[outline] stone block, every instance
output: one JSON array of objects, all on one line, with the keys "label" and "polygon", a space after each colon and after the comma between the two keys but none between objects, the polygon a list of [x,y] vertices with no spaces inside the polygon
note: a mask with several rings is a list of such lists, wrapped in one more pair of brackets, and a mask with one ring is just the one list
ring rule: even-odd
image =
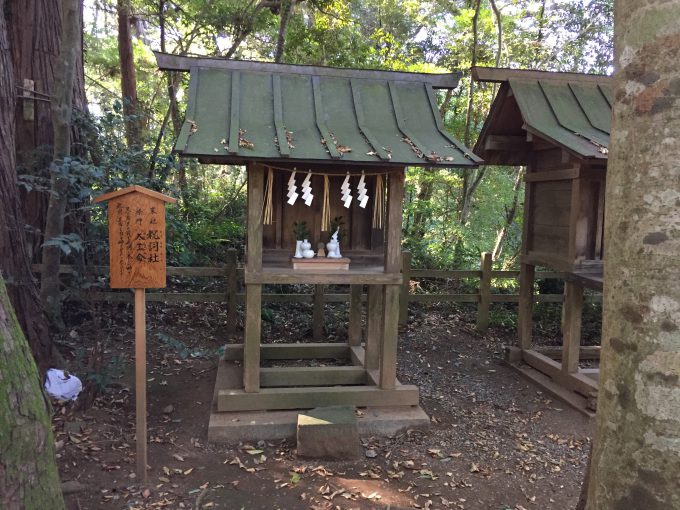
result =
[{"label": "stone block", "polygon": [[360,451],[359,436],[355,408],[350,406],[333,406],[329,407],[316,408],[306,412],[298,414],[297,425],[297,452],[299,456],[315,458],[340,459],[347,459],[358,458]]}]

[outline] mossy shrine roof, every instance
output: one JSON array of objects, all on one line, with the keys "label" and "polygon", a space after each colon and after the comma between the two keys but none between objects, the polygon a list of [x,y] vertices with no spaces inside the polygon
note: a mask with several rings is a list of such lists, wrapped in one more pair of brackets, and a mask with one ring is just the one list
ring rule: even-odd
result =
[{"label": "mossy shrine roof", "polygon": [[476,67],[472,69],[473,79],[482,82],[500,83],[499,92],[494,100],[474,150],[488,164],[519,165],[528,163],[530,150],[527,141],[527,132],[564,149],[582,159],[600,160],[605,163],[608,159],[613,97],[613,86],[611,77],[600,75]]},{"label": "mossy shrine roof", "polygon": [[455,167],[475,167],[482,161],[445,131],[434,94],[434,88],[456,88],[460,73],[444,74],[408,73],[279,64],[211,58],[187,57],[156,53],[158,65],[162,70],[191,71],[185,120],[173,150],[181,155],[197,157],[204,162],[243,164],[248,161],[330,164],[361,166],[388,166],[401,165]]}]

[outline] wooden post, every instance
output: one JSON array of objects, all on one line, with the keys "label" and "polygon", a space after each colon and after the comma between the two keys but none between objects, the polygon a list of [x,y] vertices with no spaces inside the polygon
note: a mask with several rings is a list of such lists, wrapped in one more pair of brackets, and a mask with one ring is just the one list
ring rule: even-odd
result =
[{"label": "wooden post", "polygon": [[314,341],[320,341],[323,337],[324,306],[324,285],[320,284],[314,285],[313,303],[312,326],[312,334]]},{"label": "wooden post", "polygon": [[519,345],[522,350],[526,350],[531,348],[532,342],[533,307],[534,303],[534,288],[535,266],[522,263],[520,267],[519,290],[518,323],[518,335]]},{"label": "wooden post", "polygon": [[399,296],[400,288],[396,285],[386,285],[384,291],[384,325],[383,334],[384,338],[380,358],[380,387],[383,389],[393,389],[396,385],[396,379],[398,336],[398,326]]},{"label": "wooden post", "polygon": [[380,346],[383,336],[383,285],[368,285],[367,322],[367,328],[365,348],[365,360],[364,364],[366,369],[379,369]]},{"label": "wooden post", "polygon": [[[386,285],[384,290],[382,322],[383,320],[380,360],[380,388],[385,389],[393,389],[396,385],[396,375],[398,336],[399,308],[399,295],[402,288],[398,285]],[[401,267],[401,241],[402,215],[404,188],[404,169],[389,174],[388,179],[387,245],[385,249],[385,272],[399,274]]]},{"label": "wooden post", "polygon": [[481,255],[481,275],[479,289],[479,301],[477,307],[477,314],[476,329],[480,332],[486,332],[489,324],[489,315],[491,299],[491,287],[492,265],[492,254],[484,251]]},{"label": "wooden post", "polygon": [[227,250],[225,271],[227,292],[227,320],[226,331],[228,335],[232,335],[236,332],[237,322],[237,295],[238,291],[237,270],[237,253],[235,249],[232,248]]},{"label": "wooden post", "polygon": [[410,251],[402,251],[402,273],[403,281],[401,289],[400,300],[399,304],[400,308],[399,315],[399,325],[406,325],[408,320],[408,309],[410,285],[410,277],[411,255]]},{"label": "wooden post", "polygon": [[564,312],[563,341],[562,361],[561,365],[564,372],[571,373],[576,373],[579,369],[582,318],[583,300],[583,286],[566,280],[565,285],[565,300],[563,306]]},{"label": "wooden post", "polygon": [[[244,391],[249,392],[260,392],[260,353],[261,331],[261,302],[262,288],[261,284],[247,284],[246,289],[246,308],[243,365],[243,371]],[[264,195],[264,166],[257,164],[249,164],[247,169],[248,175],[248,188],[247,253],[246,268],[249,273],[260,273],[262,269],[262,222]]]},{"label": "wooden post", "polygon": [[134,289],[135,301],[135,384],[136,406],[136,442],[137,464],[137,475],[140,485],[147,485],[147,453],[146,398],[146,328],[145,305],[145,289]]},{"label": "wooden post", "polygon": [[361,346],[362,318],[362,295],[363,285],[355,284],[357,285],[350,285],[350,300],[349,309],[348,332],[348,343],[352,346]]}]

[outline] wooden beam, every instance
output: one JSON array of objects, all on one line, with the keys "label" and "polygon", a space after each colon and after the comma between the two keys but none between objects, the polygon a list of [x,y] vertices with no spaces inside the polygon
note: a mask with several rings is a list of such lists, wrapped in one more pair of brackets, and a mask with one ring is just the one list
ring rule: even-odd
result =
[{"label": "wooden beam", "polygon": [[472,76],[475,81],[485,82],[500,83],[508,81],[511,79],[523,80],[555,80],[563,82],[596,83],[596,84],[613,85],[613,81],[612,77],[606,75],[586,74],[582,73],[562,72],[543,71],[474,66],[472,69]]},{"label": "wooden beam", "polygon": [[586,375],[579,373],[567,373],[562,371],[561,364],[541,354],[534,350],[524,350],[522,353],[523,360],[529,365],[552,378],[558,383],[567,388],[577,392],[587,397],[589,397],[598,390],[598,383]]},{"label": "wooden beam", "polygon": [[535,173],[526,174],[524,180],[526,182],[545,182],[577,179],[579,176],[579,172],[578,168],[567,168],[569,169],[533,172]]},{"label": "wooden beam", "polygon": [[[579,350],[579,360],[600,360],[601,347],[599,346],[581,346]],[[541,346],[534,349],[541,354],[552,359],[561,359],[563,354],[562,347],[556,346]]]},{"label": "wooden beam", "polygon": [[[264,344],[260,346],[261,360],[289,360],[312,359],[338,359],[343,360],[349,358],[349,345],[345,343],[315,343],[287,344]],[[224,347],[223,359],[229,361],[243,360],[243,344],[229,344]]]},{"label": "wooden beam", "polygon": [[387,188],[387,229],[385,253],[385,273],[400,273],[401,267],[401,237],[403,208],[404,188],[404,168],[398,171],[392,172],[388,175]]},{"label": "wooden beam", "polygon": [[518,316],[518,335],[519,345],[521,349],[530,349],[532,344],[533,309],[534,303],[534,287],[535,266],[527,264],[521,264],[519,285],[520,289]]},{"label": "wooden beam", "polygon": [[524,151],[529,149],[530,145],[527,141],[526,136],[491,135],[488,135],[484,141],[484,150],[493,151],[505,151],[509,152]]},{"label": "wooden beam", "polygon": [[384,310],[383,303],[383,286],[379,285],[368,285],[368,292],[367,321],[367,331],[365,344],[366,348],[365,359],[365,367],[368,369],[375,369],[379,368],[380,349],[383,337],[383,328],[384,324],[383,319]]},{"label": "wooden beam", "polygon": [[304,387],[298,388],[263,388],[258,394],[250,394],[240,390],[219,390],[217,397],[217,407],[219,412],[267,410],[302,409],[339,405],[346,405],[362,407],[406,406],[419,405],[419,394],[417,386],[403,385],[391,390],[384,390],[369,386]]},{"label": "wooden beam", "polygon": [[154,52],[158,66],[161,70],[178,71],[189,71],[192,67],[203,68],[214,68],[232,71],[246,71],[315,76],[324,76],[348,78],[358,78],[380,80],[391,80],[422,83],[427,82],[431,84],[433,88],[456,88],[461,77],[461,73],[430,74],[389,71],[349,69],[306,65],[279,64],[266,62],[251,61],[204,57],[189,57],[158,52]]},{"label": "wooden beam", "polygon": [[262,368],[261,371],[260,383],[262,387],[279,387],[322,386],[355,385],[363,385],[367,383],[367,375],[364,368],[356,366],[323,366],[319,367],[284,367]]},{"label": "wooden beam", "polygon": [[250,393],[259,391],[260,387],[260,351],[261,329],[261,301],[262,285],[246,285],[246,304],[245,327],[243,357],[243,365],[244,385],[245,391]]},{"label": "wooden beam", "polygon": [[399,317],[399,325],[406,325],[408,321],[408,307],[410,287],[411,261],[411,253],[408,251],[402,251],[402,276],[403,280],[401,288],[400,300],[399,304],[400,308]]},{"label": "wooden beam", "polygon": [[398,334],[399,300],[400,287],[396,285],[386,285],[384,289],[383,336],[381,344],[381,348],[379,364],[380,368],[380,387],[383,389],[395,389],[396,381]]},{"label": "wooden beam", "polygon": [[246,283],[275,284],[326,284],[330,285],[375,284],[402,284],[402,277],[400,273],[390,273],[356,270],[351,269],[341,272],[312,273],[311,271],[299,271],[287,270],[273,271],[266,267],[264,271],[254,271],[246,270],[244,277]]},{"label": "wooden beam", "polygon": [[568,373],[575,373],[579,371],[579,362],[582,322],[583,296],[583,287],[568,280],[565,284],[565,299],[563,307],[564,311],[563,340],[563,350],[561,362],[562,370]]},{"label": "wooden beam", "polygon": [[348,343],[352,346],[361,346],[362,322],[362,297],[363,285],[350,285],[350,292],[349,314],[348,323]]}]

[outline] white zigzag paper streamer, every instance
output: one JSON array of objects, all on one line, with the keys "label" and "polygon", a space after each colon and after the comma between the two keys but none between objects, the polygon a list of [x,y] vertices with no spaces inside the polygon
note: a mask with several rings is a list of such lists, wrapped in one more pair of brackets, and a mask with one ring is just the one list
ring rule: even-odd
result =
[{"label": "white zigzag paper streamer", "polygon": [[369,198],[366,191],[365,180],[365,176],[363,171],[357,187],[358,194],[357,199],[361,208],[365,208],[367,204]]},{"label": "white zigzag paper streamer", "polygon": [[352,199],[349,182],[350,177],[349,172],[345,178],[341,187],[342,195],[342,199],[345,208],[349,208],[351,203]]},{"label": "white zigzag paper streamer", "polygon": [[295,176],[296,172],[293,171],[289,179],[287,187],[288,187],[288,191],[287,195],[288,199],[287,203],[290,205],[294,205],[299,195],[296,191],[297,187],[295,184]]},{"label": "white zigzag paper streamer", "polygon": [[313,198],[311,184],[311,172],[309,172],[303,181],[302,186],[302,193],[303,191],[302,197],[308,207],[311,205]]}]

